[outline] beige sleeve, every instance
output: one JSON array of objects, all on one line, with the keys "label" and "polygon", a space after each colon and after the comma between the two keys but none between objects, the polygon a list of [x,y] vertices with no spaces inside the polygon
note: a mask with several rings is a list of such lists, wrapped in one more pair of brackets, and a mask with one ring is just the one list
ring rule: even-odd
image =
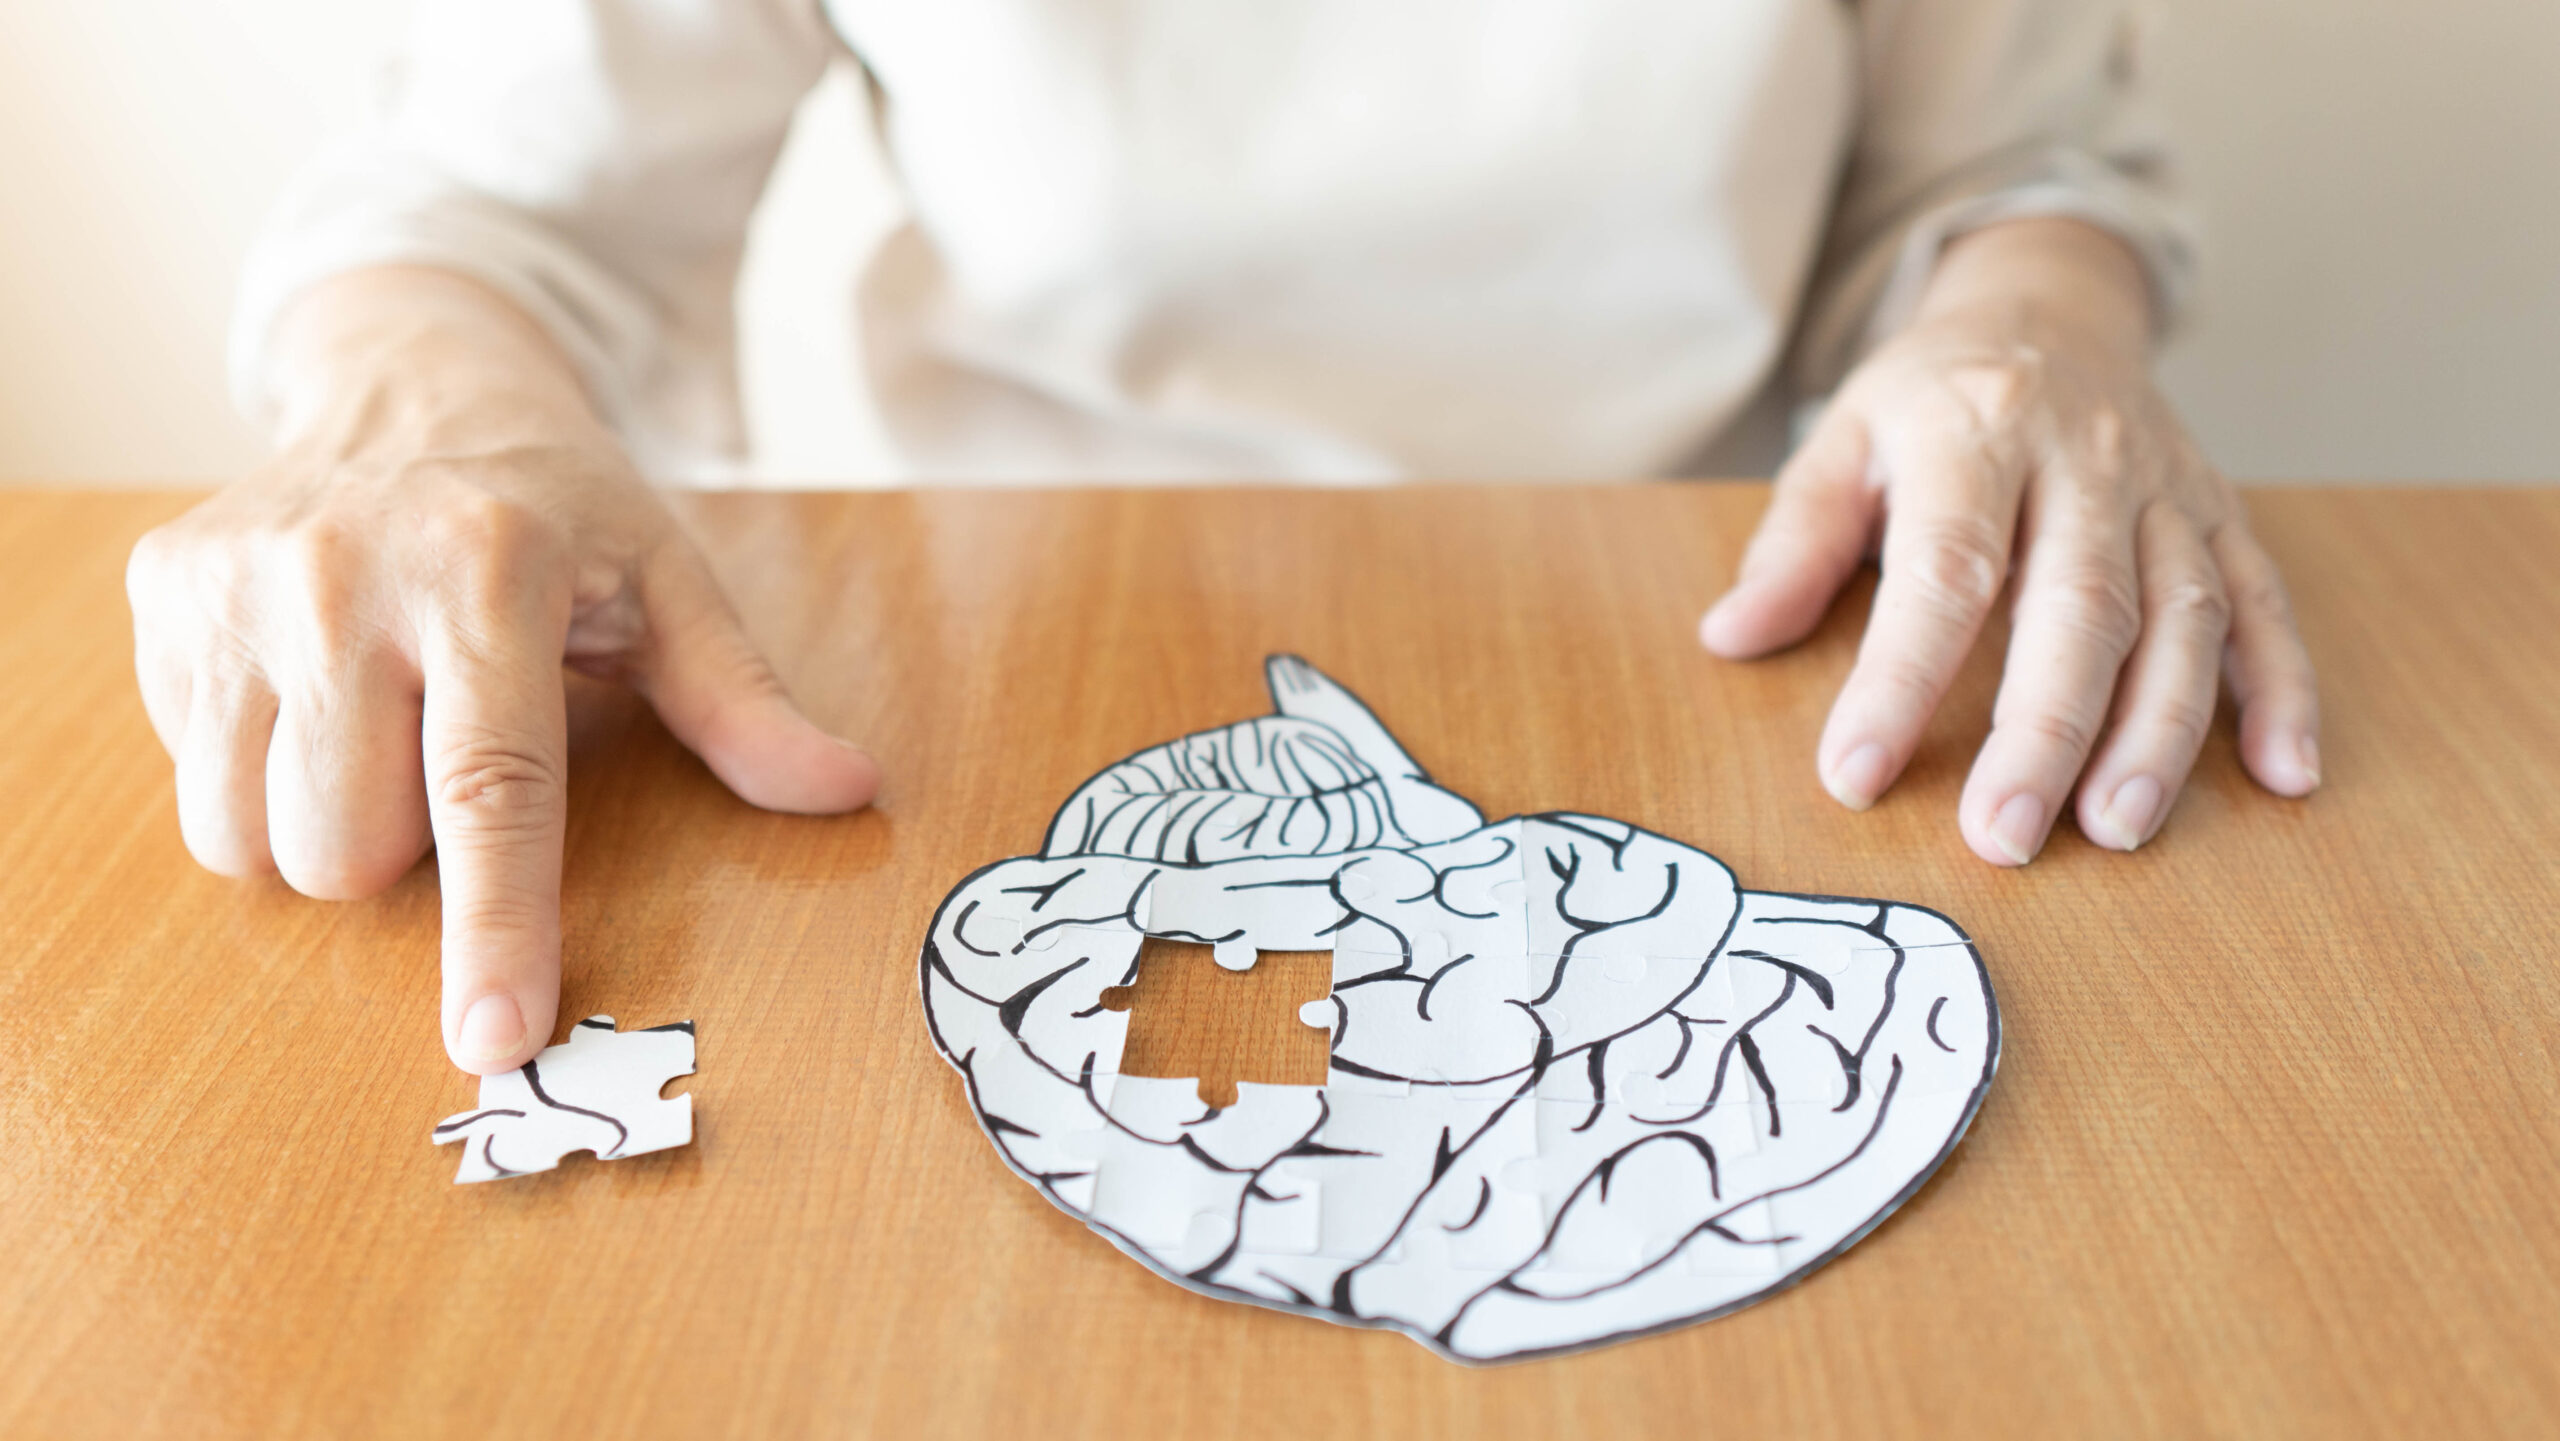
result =
[{"label": "beige sleeve", "polygon": [[313,163],[291,185],[250,254],[229,341],[234,397],[254,419],[272,415],[270,341],[277,318],[298,292],[335,273],[386,263],[430,264],[468,274],[508,296],[547,328],[579,366],[595,402],[653,471],[698,469],[740,451],[732,294],[748,221],[801,98],[819,79],[837,44],[811,0],[438,0],[422,5],[386,78],[381,113],[372,128]]},{"label": "beige sleeve", "polygon": [[1824,251],[1798,327],[1790,375],[1801,394],[1827,393],[1865,351],[1908,321],[1942,246],[1971,229],[2026,216],[2076,216],[2117,234],[2138,254],[2150,278],[2155,325],[2164,330],[2178,313],[2192,282],[2195,244],[2170,188],[2167,145],[2144,107],[2140,81],[2141,19],[2136,0],[1857,0],[1861,113]]}]

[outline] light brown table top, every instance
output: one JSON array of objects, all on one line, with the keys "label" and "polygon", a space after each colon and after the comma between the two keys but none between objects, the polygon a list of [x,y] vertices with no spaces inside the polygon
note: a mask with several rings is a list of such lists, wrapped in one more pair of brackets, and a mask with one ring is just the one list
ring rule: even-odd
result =
[{"label": "light brown table top", "polygon": [[[2294,804],[2245,781],[2225,722],[2159,841],[2128,858],[2062,832],[2030,869],[1995,871],[1962,846],[1952,812],[1996,673],[1980,655],[1903,785],[1866,816],[1824,798],[1810,756],[1865,610],[1862,589],[1808,646],[1758,666],[1715,661],[1691,637],[1765,498],[1756,486],[709,497],[690,507],[752,625],[816,715],[874,748],[891,779],[876,811],[833,820],[756,813],[628,706],[581,741],[568,842],[566,1021],[593,1012],[700,1025],[693,1146],[469,1188],[427,1130],[476,1094],[438,1047],[433,865],[373,901],[331,905],[198,872],[179,843],[168,770],[134,695],[120,573],[130,540],[189,498],[12,493],[0,505],[0,1436],[1372,1435],[1376,1437],[2560,1434],[2560,493],[2264,491],[2251,506],[2290,578],[2325,685],[2327,789]],[[1261,656],[1300,651],[1365,695],[1427,767],[1493,815],[1567,807],[1621,818],[1715,851],[1752,887],[1904,898],[1949,912],[1976,936],[1998,987],[2008,1043],[1997,1085],[1957,1154],[1894,1220],[1806,1283],[1725,1319],[1567,1359],[1465,1370],[1404,1339],[1200,1298],[1149,1275],[1004,1171],[924,1031],[915,959],[934,905],[974,866],[1036,849],[1052,809],[1094,770],[1142,745],[1263,711]]]}]

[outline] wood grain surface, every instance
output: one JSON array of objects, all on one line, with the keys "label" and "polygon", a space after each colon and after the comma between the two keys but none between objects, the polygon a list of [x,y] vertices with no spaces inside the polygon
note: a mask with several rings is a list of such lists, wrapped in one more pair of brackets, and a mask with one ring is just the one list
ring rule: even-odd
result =
[{"label": "wood grain surface", "polygon": [[[466,1189],[427,1131],[475,1095],[438,1047],[433,864],[375,900],[331,905],[198,872],[180,846],[165,760],[135,699],[120,575],[129,543],[189,496],[0,495],[0,1436],[1060,1436],[2554,1436],[2560,1418],[2560,493],[2260,491],[2251,500],[2325,671],[2327,789],[2300,804],[2255,791],[2235,762],[2227,717],[2160,840],[2132,857],[2098,851],[2066,828],[2032,868],[2000,872],[1966,852],[1952,812],[1997,672],[1979,655],[1901,788],[1865,816],[1826,800],[1811,769],[1816,731],[1860,631],[1864,589],[1796,652],[1748,667],[1708,658],[1691,637],[1766,497],[1756,486],[710,497],[686,503],[755,630],[817,716],[876,749],[890,778],[880,807],[849,819],[781,818],[743,806],[633,704],[608,705],[579,735],[567,867],[564,1016],[699,1023],[695,1145]],[[915,958],[936,901],[976,865],[1036,849],[1051,811],[1081,780],[1136,747],[1262,711],[1260,658],[1304,653],[1368,698],[1424,764],[1491,814],[1568,807],[1629,820],[1716,852],[1752,887],[1897,897],[1946,910],[1976,935],[2001,993],[2007,1059],[1969,1139],[1910,1206],[1808,1283],[1724,1320],[1574,1358],[1465,1370],[1406,1340],[1199,1298],[1135,1266],[1004,1171],[922,1026]]]}]

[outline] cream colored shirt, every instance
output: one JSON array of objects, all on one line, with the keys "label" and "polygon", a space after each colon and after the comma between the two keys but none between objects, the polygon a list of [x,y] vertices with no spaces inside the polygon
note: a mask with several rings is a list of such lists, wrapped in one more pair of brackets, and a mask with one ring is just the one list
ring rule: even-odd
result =
[{"label": "cream colored shirt", "polygon": [[293,187],[249,263],[233,341],[234,382],[253,413],[265,406],[268,337],[278,312],[302,286],[353,266],[420,261],[470,273],[510,296],[554,332],[647,467],[669,476],[711,468],[740,448],[731,303],[746,224],[800,99],[840,55],[861,65],[906,214],[865,270],[855,310],[867,377],[895,450],[916,479],[1626,477],[1678,472],[1775,384],[1815,394],[1907,314],[1941,244],[1963,229],[2022,214],[2078,215],[2115,231],[2144,256],[2164,313],[2183,286],[2188,252],[2161,192],[2161,150],[2138,116],[2133,27],[2119,0],[464,0],[421,4],[374,129],[315,164]]}]

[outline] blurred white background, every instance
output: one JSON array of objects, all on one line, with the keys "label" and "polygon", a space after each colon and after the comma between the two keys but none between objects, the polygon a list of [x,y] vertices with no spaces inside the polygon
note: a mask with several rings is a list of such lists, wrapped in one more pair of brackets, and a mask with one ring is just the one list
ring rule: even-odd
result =
[{"label": "blurred white background", "polygon": [[[2560,480],[2560,85],[2560,5],[2551,0],[2259,0],[2164,0],[2148,62],[2208,235],[2205,300],[2164,365],[2169,386],[2222,466],[2248,478]],[[109,483],[224,479],[257,460],[261,442],[231,411],[222,375],[223,332],[237,263],[270,200],[299,161],[364,117],[378,63],[413,0],[0,0],[0,482]],[[896,204],[863,137],[855,87],[840,73],[812,98],[757,223],[741,294],[744,384],[763,474],[849,481],[881,470],[845,324],[850,273]]]}]

